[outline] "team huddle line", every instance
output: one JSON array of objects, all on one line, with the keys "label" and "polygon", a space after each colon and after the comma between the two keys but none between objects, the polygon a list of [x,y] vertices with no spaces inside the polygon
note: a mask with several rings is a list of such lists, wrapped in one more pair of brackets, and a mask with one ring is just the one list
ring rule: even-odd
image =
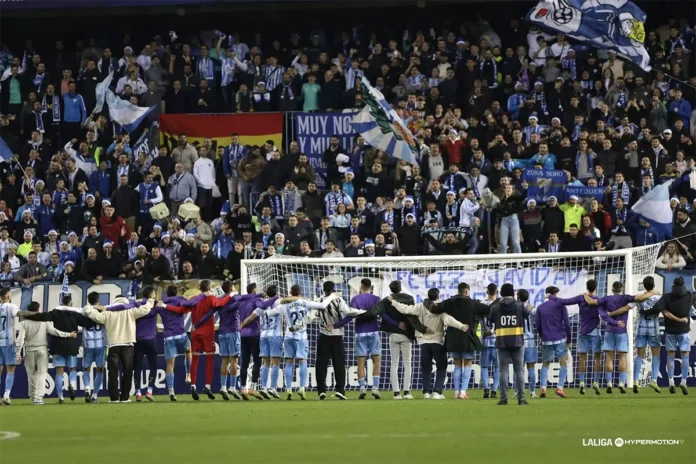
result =
[{"label": "team huddle line", "polygon": [[[213,401],[214,314],[219,314],[218,339],[222,361],[220,371],[222,399],[279,399],[278,385],[282,360],[286,399],[291,401],[294,392],[304,401],[308,384],[309,324],[319,323],[316,366],[318,399],[327,399],[326,373],[331,359],[336,379],[334,397],[345,401],[345,355],[343,326],[355,322],[355,352],[358,362],[359,400],[368,395],[366,360],[372,359],[372,397],[381,399],[379,388],[381,352],[380,331],[388,333],[391,362],[390,378],[394,399],[410,399],[412,339],[420,345],[424,398],[444,399],[448,352],[454,359],[454,398],[466,400],[475,352],[480,352],[484,398],[496,398],[500,389],[500,404],[507,404],[509,365],[513,365],[515,398],[525,405],[525,364],[531,398],[536,398],[536,365],[541,345],[540,397],[546,397],[550,363],[557,359],[561,365],[555,394],[563,398],[572,335],[567,306],[579,305],[578,339],[580,394],[584,395],[588,384],[599,396],[603,355],[606,392],[612,394],[614,362],[618,357],[618,390],[626,394],[629,311],[638,310],[633,393],[639,393],[638,381],[647,347],[652,355],[650,386],[657,392],[660,361],[659,315],[664,314],[669,392],[675,393],[674,369],[675,355],[687,360],[690,352],[689,316],[696,318],[696,292],[687,292],[683,277],[676,278],[669,294],[658,295],[653,276],[643,278],[644,293],[626,296],[622,282],[613,282],[611,295],[598,297],[596,280],[587,280],[585,294],[566,299],[558,298],[558,287],[546,287],[546,301],[534,309],[529,303],[529,292],[509,284],[488,284],[485,301],[472,300],[468,283],[459,283],[458,294],[441,302],[438,288],[430,289],[424,302],[416,305],[412,296],[402,292],[400,281],[390,282],[390,295],[382,300],[374,294],[371,279],[362,279],[359,294],[346,303],[330,280],[323,283],[324,294],[316,303],[303,297],[300,285],[293,285],[288,296],[281,298],[276,286],[270,285],[261,296],[255,283],[247,286],[245,295],[234,294],[231,281],[222,283],[223,298],[214,296],[208,280],[200,282],[200,294],[190,299],[178,296],[176,286],[168,286],[164,299],[156,299],[154,287],[145,287],[134,302],[120,295],[108,306],[99,305],[99,293],[90,292],[85,308],[73,308],[70,294],[62,296],[62,305],[44,314],[35,301],[24,312],[11,302],[10,288],[0,289],[0,369],[7,369],[2,404],[10,405],[16,365],[24,360],[33,404],[43,404],[48,363],[48,333],[52,336],[50,344],[59,403],[64,403],[63,374],[68,371],[68,393],[74,401],[77,378],[78,327],[82,327],[83,364],[86,402],[97,402],[107,365],[110,402],[128,402],[133,378],[139,379],[145,356],[151,369],[145,393],[137,387],[135,401],[154,400],[152,393],[157,355],[156,339],[158,314],[163,324],[167,390],[171,401],[178,401],[174,391],[175,357],[184,354],[185,375],[193,400],[199,400],[196,373],[201,352],[207,357],[204,393]],[[251,355],[255,359],[250,388],[246,387],[246,370]],[[185,330],[184,317],[191,312],[193,327],[190,339]],[[298,365],[298,388],[293,392],[293,376]],[[403,363],[403,385],[399,385],[398,364]],[[678,383],[683,394],[689,394],[684,381]],[[588,355],[592,355],[590,374],[587,370]],[[431,374],[433,362],[436,367],[434,383]]]}]

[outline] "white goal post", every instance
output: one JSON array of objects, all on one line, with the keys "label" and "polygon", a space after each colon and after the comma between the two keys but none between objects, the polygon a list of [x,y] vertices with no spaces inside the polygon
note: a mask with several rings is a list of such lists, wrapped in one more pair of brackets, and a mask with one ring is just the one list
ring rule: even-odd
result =
[{"label": "white goal post", "polygon": [[[661,244],[642,247],[601,252],[563,253],[543,253],[496,255],[407,256],[366,258],[307,258],[277,255],[266,260],[241,260],[241,292],[245,293],[248,283],[255,283],[261,292],[271,285],[277,286],[280,295],[287,295],[294,284],[301,285],[303,296],[313,299],[322,295],[321,283],[330,279],[347,302],[359,292],[360,280],[367,278],[372,280],[374,294],[383,298],[389,294],[388,284],[395,279],[401,281],[403,292],[410,294],[419,302],[424,299],[429,288],[436,287],[440,289],[442,299],[455,295],[459,282],[468,282],[473,298],[483,299],[487,284],[512,283],[516,290],[524,288],[530,292],[530,303],[536,307],[544,301],[545,289],[548,285],[560,288],[559,297],[569,298],[584,292],[586,281],[593,278],[598,282],[598,295],[610,295],[612,283],[623,281],[626,294],[636,294],[643,290],[642,279],[648,275],[653,275]],[[573,332],[571,355],[574,360],[568,374],[568,382],[572,387],[577,381],[578,357],[576,353],[577,329],[578,325],[577,306],[570,306],[569,310]],[[633,387],[633,362],[635,331],[638,315],[636,310],[631,310],[627,328],[629,343],[627,386]],[[352,323],[346,326],[344,340],[349,371],[354,362]],[[383,337],[381,380],[382,388],[388,388],[389,357],[388,346]],[[418,387],[421,376],[418,350],[414,347],[413,355],[414,389]],[[309,328],[310,346],[310,368],[314,366],[317,330],[314,325]],[[478,383],[478,370],[475,366],[474,385]],[[348,388],[355,388],[348,373]],[[551,371],[549,377],[550,382],[556,378]]]}]

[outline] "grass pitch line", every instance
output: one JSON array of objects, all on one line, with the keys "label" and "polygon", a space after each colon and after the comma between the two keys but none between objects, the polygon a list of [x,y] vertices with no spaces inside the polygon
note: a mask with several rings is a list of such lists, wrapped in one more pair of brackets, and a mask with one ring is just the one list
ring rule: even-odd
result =
[{"label": "grass pitch line", "polygon": [[5,431],[0,431],[0,440],[7,440],[19,438],[21,434],[17,432]]}]

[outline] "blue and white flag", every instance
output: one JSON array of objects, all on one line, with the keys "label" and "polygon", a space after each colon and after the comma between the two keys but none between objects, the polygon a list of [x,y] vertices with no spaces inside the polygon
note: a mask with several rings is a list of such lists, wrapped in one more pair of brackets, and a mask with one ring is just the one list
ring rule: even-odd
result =
[{"label": "blue and white flag", "polygon": [[615,50],[624,57],[634,62],[646,71],[650,71],[650,57],[644,46],[646,36],[644,26],[646,14],[633,3],[627,0],[549,0],[541,2],[528,13],[526,20],[546,30],[564,34],[579,41],[598,48]]},{"label": "blue and white flag", "polygon": [[567,176],[565,171],[559,170],[533,169],[524,169],[522,180],[528,184],[527,195],[527,199],[534,199],[539,204],[545,204],[551,196],[555,197],[559,202],[563,197],[565,188],[567,181]]},{"label": "blue and white flag", "polygon": [[655,187],[646,194],[640,198],[632,208],[632,211],[657,228],[658,232],[664,237],[672,237],[672,231],[673,213],[670,204],[670,199],[669,188],[673,181],[669,181]]},{"label": "blue and white flag", "polygon": [[362,78],[361,93],[366,105],[353,119],[351,125],[365,140],[368,145],[383,151],[389,155],[407,161],[410,165],[418,162],[420,151],[417,142],[404,122],[386,100],[383,94],[378,90],[372,87],[366,78]]},{"label": "blue and white flag", "polygon": [[155,107],[154,105],[148,108],[135,106],[129,102],[116,97],[114,93],[108,88],[113,78],[113,73],[110,73],[102,82],[98,84],[95,91],[96,99],[96,104],[93,113],[101,112],[105,101],[109,108],[109,113],[111,120],[119,125],[122,129],[129,133],[136,129],[139,125]]},{"label": "blue and white flag", "polygon": [[13,159],[13,155],[12,151],[5,141],[0,136],[0,162],[3,161],[8,161]]},{"label": "blue and white flag", "polygon": [[59,296],[59,303],[62,304],[62,300],[64,296],[70,295],[69,290],[69,279],[67,271],[64,271],[63,276],[60,295]]},{"label": "blue and white flag", "polygon": [[588,200],[595,199],[601,204],[604,194],[605,187],[594,187],[586,186],[579,181],[575,181],[568,184],[565,189],[565,202],[569,200],[570,196],[574,196],[578,197],[581,204]]}]

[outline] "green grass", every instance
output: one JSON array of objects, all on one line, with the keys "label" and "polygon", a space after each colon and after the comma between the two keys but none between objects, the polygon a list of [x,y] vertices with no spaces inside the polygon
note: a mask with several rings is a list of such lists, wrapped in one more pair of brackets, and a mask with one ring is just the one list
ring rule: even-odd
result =
[{"label": "green grass", "polygon": [[[12,407],[0,407],[0,431],[20,433],[19,437],[0,441],[0,462],[43,463],[177,463],[198,464],[218,462],[259,463],[276,462],[289,463],[478,463],[623,463],[696,462],[696,395],[669,394],[666,390],[660,396],[647,389],[622,395],[615,389],[615,394],[596,397],[593,393],[581,397],[577,390],[567,390],[569,398],[565,400],[555,397],[530,400],[530,406],[520,407],[513,401],[508,407],[496,406],[496,400],[483,400],[481,390],[469,390],[470,401],[435,400],[393,401],[387,391],[382,400],[357,401],[357,393],[349,392],[349,402],[330,399],[320,403],[312,391],[306,401],[292,400],[230,402],[202,400],[194,403],[188,395],[179,394],[179,403],[171,404],[166,397],[157,397],[157,403],[107,404],[102,397],[100,404],[85,404],[80,397],[73,404],[57,405],[52,397],[46,406],[32,406],[25,400],[16,401]],[[684,444],[673,446],[583,447],[583,438],[618,438],[626,439],[680,439]]]}]

